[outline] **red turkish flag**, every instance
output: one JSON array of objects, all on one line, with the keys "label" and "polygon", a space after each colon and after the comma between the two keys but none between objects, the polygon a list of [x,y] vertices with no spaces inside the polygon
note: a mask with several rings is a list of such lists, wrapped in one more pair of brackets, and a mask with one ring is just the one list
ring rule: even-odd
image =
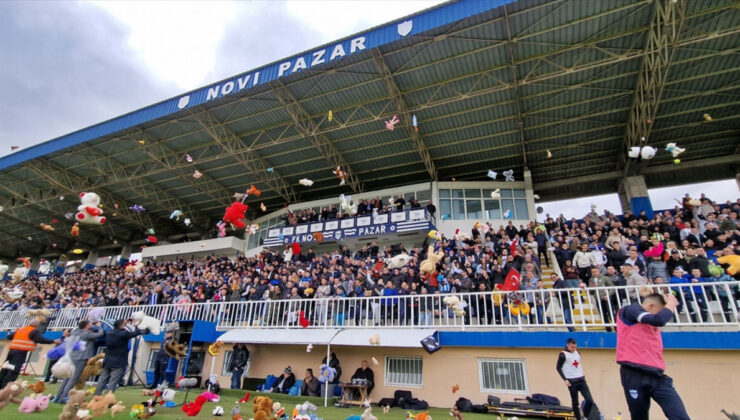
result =
[{"label": "red turkish flag", "polygon": [[521,275],[516,269],[512,268],[507,274],[503,288],[504,291],[514,291],[519,290],[519,286],[521,281]]},{"label": "red turkish flag", "polygon": [[510,255],[516,255],[516,251],[518,246],[518,239],[514,239],[511,244],[510,247]]}]

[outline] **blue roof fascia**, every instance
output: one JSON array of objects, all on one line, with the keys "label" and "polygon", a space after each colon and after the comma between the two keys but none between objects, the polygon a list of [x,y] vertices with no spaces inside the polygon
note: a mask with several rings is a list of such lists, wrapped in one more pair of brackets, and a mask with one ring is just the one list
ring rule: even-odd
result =
[{"label": "blue roof fascia", "polygon": [[301,71],[349,56],[357,53],[375,48],[489,11],[510,3],[516,0],[460,0],[456,2],[446,3],[342,39],[212,84],[77,131],[19,151],[13,154],[0,158],[0,170],[12,167],[21,163],[145,123],[221,98],[240,93]]}]

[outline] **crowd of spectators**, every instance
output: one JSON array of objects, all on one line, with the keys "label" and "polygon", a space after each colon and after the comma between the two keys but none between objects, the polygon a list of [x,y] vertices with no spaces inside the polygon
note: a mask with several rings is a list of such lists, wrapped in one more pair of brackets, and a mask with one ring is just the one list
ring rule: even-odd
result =
[{"label": "crowd of spectators", "polygon": [[[125,267],[107,266],[71,273],[28,277],[11,287],[18,287],[25,293],[21,299],[13,300],[4,293],[1,305],[4,312],[24,309],[163,304],[168,303],[256,301],[268,300],[418,295],[413,308],[393,308],[391,314],[384,306],[372,319],[382,323],[388,315],[403,323],[415,309],[415,322],[428,323],[431,317],[440,315],[439,299],[425,299],[424,295],[492,291],[504,284],[507,272],[513,268],[522,274],[521,288],[525,299],[539,308],[531,315],[540,323],[544,318],[541,309],[549,303],[550,294],[526,292],[541,290],[547,285],[541,280],[543,266],[550,265],[549,257],[554,254],[563,276],[552,274],[553,288],[658,284],[734,280],[721,270],[711,270],[721,255],[739,254],[740,228],[738,224],[740,200],[719,205],[702,196],[700,206],[690,205],[687,196],[674,210],[657,213],[650,219],[643,213],[618,216],[607,211],[599,214],[593,209],[581,220],[546,217],[545,222],[516,227],[511,223],[495,228],[490,223],[476,226],[469,234],[443,239],[435,245],[445,253],[434,274],[420,273],[418,268],[432,239],[428,239],[421,246],[407,249],[401,244],[382,248],[372,241],[354,252],[345,247],[319,254],[307,247],[287,260],[282,252],[266,249],[256,257],[230,259],[222,256],[145,263],[136,273],[127,272]],[[720,298],[726,317],[739,297],[736,288],[719,296],[709,296],[701,286],[680,289],[686,298],[683,302],[692,318],[696,319],[695,305],[685,303],[695,300],[703,320],[707,318],[707,300]],[[483,304],[467,299],[469,309],[465,321],[506,322],[492,307],[490,297],[481,296]],[[623,294],[599,295],[604,318],[611,317]],[[405,251],[412,257],[403,268],[389,269],[385,260]],[[573,298],[562,292],[560,299],[570,310]],[[507,301],[493,303],[506,308]]]},{"label": "crowd of spectators", "polygon": [[[400,193],[397,197],[389,199],[388,203],[384,203],[378,196],[374,199],[358,199],[357,204],[356,215],[360,216],[368,214],[383,214],[395,211],[402,211],[406,209],[418,209],[423,207],[414,197],[407,202]],[[302,224],[312,222],[341,219],[353,217],[343,209],[338,209],[336,204],[324,207],[318,212],[314,209],[305,209],[293,211],[289,210],[281,218],[286,226]],[[424,207],[432,217],[436,212],[436,207],[430,199]]]}]

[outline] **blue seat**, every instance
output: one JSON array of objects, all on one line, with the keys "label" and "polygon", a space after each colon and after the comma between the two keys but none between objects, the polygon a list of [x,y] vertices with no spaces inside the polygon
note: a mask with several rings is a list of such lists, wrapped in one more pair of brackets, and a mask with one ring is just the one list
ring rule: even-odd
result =
[{"label": "blue seat", "polygon": [[269,389],[274,385],[278,378],[273,375],[268,375],[265,382],[257,387],[257,390],[260,391],[264,392]]},{"label": "blue seat", "polygon": [[296,380],[296,381],[293,386],[289,389],[288,395],[293,396],[298,396],[303,383],[303,380]]}]

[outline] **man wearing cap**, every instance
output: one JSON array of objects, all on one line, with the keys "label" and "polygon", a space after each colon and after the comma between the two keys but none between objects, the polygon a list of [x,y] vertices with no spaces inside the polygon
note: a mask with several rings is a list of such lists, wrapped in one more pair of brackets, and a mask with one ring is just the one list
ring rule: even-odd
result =
[{"label": "man wearing cap", "polygon": [[665,366],[662,337],[659,328],[665,325],[673,318],[678,302],[673,295],[652,293],[642,298],[642,302],[623,307],[617,314],[617,339],[616,360],[620,367],[621,381],[632,420],[649,419],[650,400],[654,399],[662,409],[666,417],[671,420],[688,420],[689,416],[681,399],[673,385],[673,379],[664,374]]},{"label": "man wearing cap", "polygon": [[15,381],[21,370],[22,366],[27,360],[27,354],[35,350],[37,344],[43,344],[60,343],[60,340],[49,340],[43,337],[42,333],[39,331],[40,321],[36,319],[32,319],[29,324],[12,332],[8,333],[7,339],[11,340],[8,353],[5,363],[13,366],[8,369],[3,368],[0,372],[0,389],[4,388],[7,383]]},{"label": "man wearing cap", "polygon": [[141,330],[136,327],[131,331],[125,329],[130,320],[119,319],[114,322],[114,329],[106,335],[106,348],[102,371],[97,384],[94,395],[101,395],[106,386],[110,392],[115,392],[124,373],[124,369],[127,363],[128,349],[128,341],[137,336],[148,332],[148,330]]},{"label": "man wearing cap", "polygon": [[282,375],[279,376],[277,380],[273,386],[270,390],[270,392],[282,393],[287,394],[295,382],[295,377],[290,366],[287,366],[284,371]]},{"label": "man wearing cap", "polygon": [[579,407],[578,395],[579,391],[583,397],[585,402],[583,415],[587,418],[590,413],[594,404],[589,388],[586,382],[585,377],[581,363],[581,356],[577,349],[577,344],[575,338],[568,338],[565,349],[561,351],[557,362],[556,369],[559,374],[568,388],[571,399],[575,419],[581,419],[581,415]]}]

